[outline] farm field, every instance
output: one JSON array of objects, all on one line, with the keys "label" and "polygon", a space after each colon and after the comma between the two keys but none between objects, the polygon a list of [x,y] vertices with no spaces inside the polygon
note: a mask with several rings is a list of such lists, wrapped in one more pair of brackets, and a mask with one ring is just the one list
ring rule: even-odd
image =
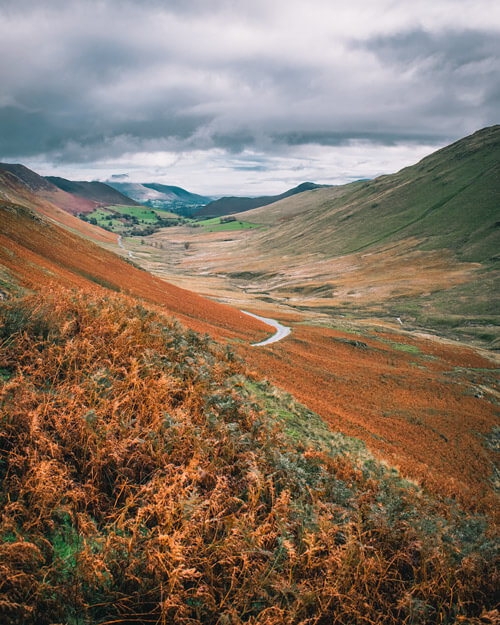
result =
[{"label": "farm field", "polygon": [[177,224],[184,220],[177,215],[169,212],[151,208],[144,206],[123,206],[117,205],[98,208],[91,213],[82,216],[82,219],[118,234],[135,234],[136,236],[141,234],[150,234],[160,227],[171,224]]}]

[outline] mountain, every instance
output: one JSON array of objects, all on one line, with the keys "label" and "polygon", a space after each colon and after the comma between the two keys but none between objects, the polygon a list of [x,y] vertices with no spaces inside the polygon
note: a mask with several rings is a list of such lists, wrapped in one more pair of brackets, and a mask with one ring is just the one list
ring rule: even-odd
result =
[{"label": "mountain", "polygon": [[140,203],[132,199],[109,185],[102,182],[94,181],[90,182],[84,181],[71,181],[60,177],[48,176],[46,180],[64,191],[89,201],[93,202],[95,206],[111,206],[115,205],[134,206],[138,206]]},{"label": "mountain", "polygon": [[[58,225],[98,242],[116,242],[116,235],[76,218],[71,212],[84,212],[88,205],[87,201],[71,195],[57,188],[36,173],[21,165],[10,165],[0,164],[0,199],[5,203],[20,206],[42,215]],[[89,210],[94,210],[92,203]]]},{"label": "mountain", "polygon": [[[286,200],[273,208],[243,213],[246,221],[269,224],[275,214],[274,228],[261,234],[261,244],[264,248],[270,245],[288,254],[301,254],[305,252],[316,252],[332,257],[370,250],[405,240],[413,240],[415,248],[424,251],[448,248],[462,261],[492,261],[499,258],[500,240],[500,126],[494,126],[480,131],[432,154],[415,165],[406,168],[395,174],[382,176],[371,181],[353,183],[339,188],[327,188],[303,194],[298,199]],[[296,240],[300,235],[301,244],[297,247]],[[284,222],[283,215],[292,217]]]},{"label": "mountain", "polygon": [[[210,240],[198,240],[191,230],[186,233],[190,270],[224,275],[241,290],[258,294],[264,302],[273,297],[296,309],[337,316],[374,317],[409,329],[431,331],[448,338],[468,341],[492,349],[500,349],[500,131],[498,125],[479,131],[431,154],[417,163],[394,174],[340,186],[315,189],[289,197],[268,205],[234,215],[235,219],[266,226],[232,234],[233,242]],[[195,255],[189,252],[194,246],[199,252]],[[183,243],[176,234],[179,247]]]},{"label": "mountain", "polygon": [[90,213],[94,211],[97,205],[96,202],[72,194],[60,188],[45,178],[21,164],[14,164],[0,163],[0,172],[8,173],[14,176],[18,182],[22,183],[25,189],[29,190],[31,199],[35,196],[42,200],[47,200],[52,204],[74,215],[81,213]]},{"label": "mountain", "polygon": [[188,216],[192,214],[202,206],[210,202],[212,198],[203,196],[189,192],[179,187],[154,183],[136,183],[107,181],[107,184],[131,198],[137,201],[156,209],[179,213],[181,215]]},{"label": "mountain", "polygon": [[[270,329],[254,318],[156,278],[40,214],[41,199],[13,174],[4,171],[0,214],[0,555],[2,563],[2,622],[6,625],[64,623],[169,623],[173,625],[231,623],[371,623],[380,625],[466,622],[475,625],[497,624],[498,565],[494,519],[496,498],[486,490],[498,437],[492,417],[498,405],[473,396],[463,369],[455,385],[444,348],[430,356],[396,351],[375,336],[359,341],[335,330],[296,324],[289,349],[248,347]],[[362,424],[355,432],[380,445],[376,459],[361,440],[329,429],[320,416],[271,384],[266,376],[291,365],[294,351],[297,359],[290,376],[317,398],[327,401],[346,423],[345,410],[338,405],[339,387],[349,389],[349,406],[366,394],[365,410],[355,410]],[[417,487],[392,467],[388,449],[426,451],[430,457],[458,465],[447,482],[422,459],[412,459],[422,477]],[[313,387],[322,368],[340,359],[340,373],[326,376],[333,401]],[[495,370],[486,360],[468,353],[476,381]],[[322,344],[321,366],[309,366],[311,331]],[[405,396],[418,413],[391,411],[399,396]],[[394,392],[393,381],[401,368],[409,385],[403,393]],[[430,386],[433,404],[427,415],[420,401]],[[352,377],[351,361],[365,362],[357,378]],[[463,475],[472,473],[474,490],[465,488]],[[374,386],[383,397],[382,411],[374,401]],[[13,201],[15,194],[27,203],[31,192],[33,207]],[[227,341],[247,355],[245,361],[234,353]],[[468,415],[460,431],[462,409]]]},{"label": "mountain", "polygon": [[325,185],[320,185],[310,182],[306,182],[279,195],[271,196],[264,196],[252,198],[248,197],[224,197],[211,202],[199,210],[194,213],[194,217],[203,217],[205,218],[223,216],[251,210],[260,207],[266,206],[285,198],[311,190],[325,187]]}]

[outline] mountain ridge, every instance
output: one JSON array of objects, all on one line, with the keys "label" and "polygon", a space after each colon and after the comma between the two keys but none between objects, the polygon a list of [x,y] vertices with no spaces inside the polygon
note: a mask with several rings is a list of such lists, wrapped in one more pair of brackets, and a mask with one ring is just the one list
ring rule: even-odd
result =
[{"label": "mountain ridge", "polygon": [[8,173],[14,176],[29,192],[43,201],[48,201],[54,205],[70,214],[75,215],[79,213],[89,213],[95,210],[97,203],[85,198],[79,197],[59,188],[50,181],[22,164],[16,164],[0,163],[0,172]]},{"label": "mountain ridge", "polygon": [[200,217],[206,218],[230,215],[235,213],[244,212],[257,208],[269,205],[275,202],[297,194],[329,186],[327,185],[321,185],[310,182],[304,182],[297,186],[288,190],[281,194],[272,196],[247,197],[231,196],[223,197],[213,201],[192,215],[197,218]]},{"label": "mountain ridge", "polygon": [[[448,246],[464,260],[475,261],[493,259],[498,248],[498,228],[494,227],[499,217],[500,193],[500,124],[479,131],[431,154],[417,163],[394,174],[385,175],[372,180],[302,195],[303,209],[308,211],[306,218],[300,211],[295,211],[292,219],[282,222],[273,231],[272,244],[293,253],[290,242],[300,232],[305,248],[332,257],[356,252],[384,242],[396,241],[406,237],[421,238],[420,249],[434,249]],[[257,210],[241,213],[247,221],[258,223],[264,212]],[[280,205],[282,218],[287,213],[286,198]],[[262,231],[260,238],[264,246],[267,233]]]},{"label": "mountain ridge", "polygon": [[139,206],[140,204],[109,185],[99,181],[72,181],[61,177],[53,176],[47,176],[46,180],[62,190],[95,203],[95,207],[102,206],[120,205],[131,206]]}]

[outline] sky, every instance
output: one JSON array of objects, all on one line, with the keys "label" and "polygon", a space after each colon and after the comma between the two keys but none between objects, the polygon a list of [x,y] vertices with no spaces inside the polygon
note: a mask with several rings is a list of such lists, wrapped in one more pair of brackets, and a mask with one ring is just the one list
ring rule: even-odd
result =
[{"label": "sky", "polygon": [[105,180],[115,175],[127,181],[173,184],[198,193],[213,195],[279,193],[306,180],[332,185],[394,172],[453,141],[500,120],[500,2],[493,0],[233,0],[0,0],[0,161],[23,163],[43,175],[58,175],[75,180]]}]

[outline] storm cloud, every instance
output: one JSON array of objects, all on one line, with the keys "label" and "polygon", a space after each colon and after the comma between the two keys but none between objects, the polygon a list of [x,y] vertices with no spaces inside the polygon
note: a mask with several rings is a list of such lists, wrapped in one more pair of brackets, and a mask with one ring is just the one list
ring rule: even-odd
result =
[{"label": "storm cloud", "polygon": [[326,176],[318,161],[331,168],[360,145],[358,164],[364,159],[371,164],[342,174],[366,176],[383,171],[383,154],[379,166],[370,156],[377,147],[380,153],[424,152],[499,120],[500,9],[494,1],[442,0],[412,2],[356,0],[348,3],[320,0],[229,1],[91,0],[2,0],[0,11],[0,159],[44,163],[47,168],[71,164],[83,171],[95,166],[94,176],[122,167],[156,176],[182,162],[184,175],[211,162],[214,172],[252,172],[247,184],[271,182],[273,168],[285,165],[288,172],[304,170]]}]

